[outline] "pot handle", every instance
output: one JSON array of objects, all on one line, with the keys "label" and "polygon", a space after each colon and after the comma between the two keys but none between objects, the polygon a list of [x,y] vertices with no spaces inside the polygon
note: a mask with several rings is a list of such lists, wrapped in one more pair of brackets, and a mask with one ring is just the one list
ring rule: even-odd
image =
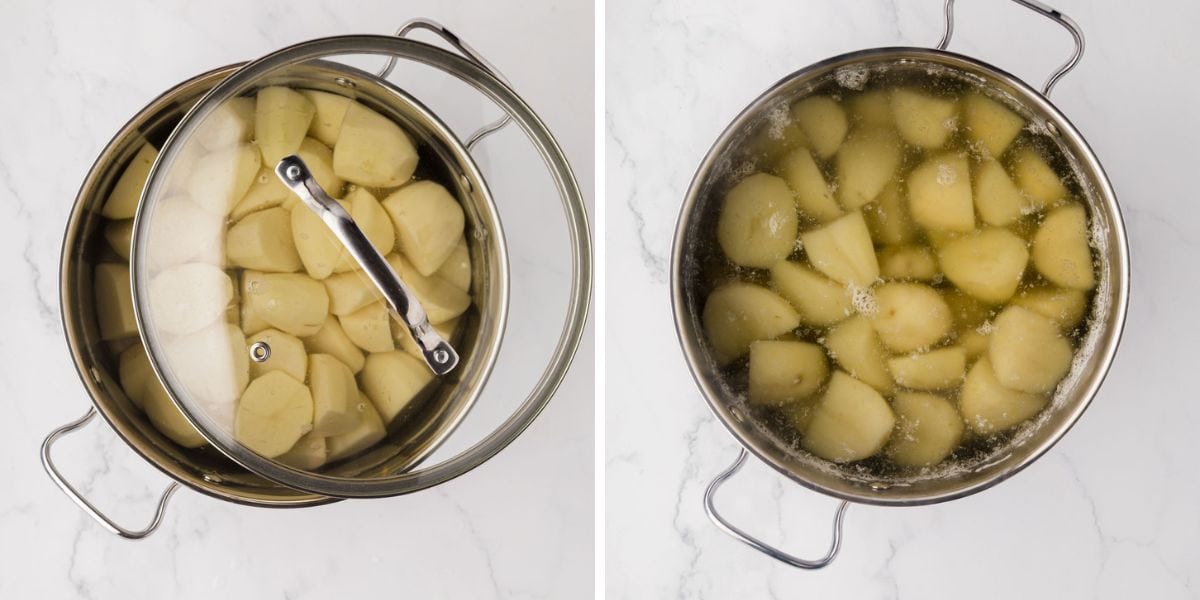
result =
[{"label": "pot handle", "polygon": [[706,489],[704,496],[705,512],[715,525],[731,536],[770,557],[794,567],[811,570],[820,569],[830,564],[836,557],[840,549],[843,520],[849,501],[841,501],[834,516],[831,544],[827,553],[818,559],[803,559],[783,551],[751,535],[729,522],[717,511],[714,501],[715,494],[718,488],[741,469],[744,464],[748,453],[743,447],[733,464],[715,477]]},{"label": "pot handle", "polygon": [[57,439],[78,429],[89,423],[96,416],[96,409],[91,406],[85,415],[52,431],[44,440],[41,447],[41,461],[45,470],[53,481],[67,496],[96,521],[109,531],[126,539],[137,540],[145,538],[154,532],[160,525],[168,502],[179,486],[178,482],[172,481],[164,490],[157,504],[156,512],[148,526],[140,530],[131,530],[118,525],[79,493],[60,473],[52,460],[51,448]]},{"label": "pot handle", "polygon": [[[488,61],[478,52],[459,38],[459,36],[434,20],[425,18],[414,18],[403,24],[394,34],[398,37],[406,37],[415,30],[422,29],[433,32],[459,51],[460,54],[510,87],[509,81],[501,74],[497,68]],[[512,121],[511,116],[506,113],[503,117],[481,127],[468,137],[465,145],[468,151],[472,150],[475,145],[490,134],[497,132]],[[377,74],[380,78],[387,78],[394,69],[398,60],[397,56],[391,55],[385,65]]]},{"label": "pot handle", "polygon": [[[1059,11],[1036,0],[1012,0],[1015,2],[1052,20],[1067,30],[1073,38],[1075,46],[1073,53],[1059,68],[1048,77],[1041,90],[1042,95],[1048,97],[1056,83],[1077,65],[1085,51],[1085,41],[1083,33],[1077,24],[1070,18]],[[940,50],[946,50],[953,34],[954,26],[954,0],[946,0],[944,5],[945,19],[945,29],[942,38],[936,47]]]}]

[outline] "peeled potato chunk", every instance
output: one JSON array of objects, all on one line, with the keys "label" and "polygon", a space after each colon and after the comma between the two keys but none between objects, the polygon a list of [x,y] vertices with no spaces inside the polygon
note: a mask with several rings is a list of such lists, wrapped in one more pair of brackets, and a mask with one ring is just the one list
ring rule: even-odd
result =
[{"label": "peeled potato chunk", "polygon": [[959,408],[968,427],[977,433],[985,435],[1008,429],[1032,417],[1042,410],[1049,401],[1047,396],[1023,392],[1006,387],[997,379],[991,363],[986,356],[978,360],[967,375],[960,394]]},{"label": "peeled potato chunk", "polygon": [[459,242],[441,267],[435,272],[436,276],[448,282],[463,291],[469,293],[472,276],[469,248],[464,238],[460,238]]},{"label": "peeled potato chunk", "polygon": [[391,316],[389,310],[382,301],[377,301],[351,313],[339,316],[339,321],[345,334],[359,347],[368,352],[386,352],[394,349],[394,343],[391,334]]},{"label": "peeled potato chunk", "polygon": [[783,179],[759,172],[744,179],[726,193],[718,222],[717,239],[726,256],[733,262],[743,266],[765,268],[786,257],[794,250],[798,225],[797,209],[790,190]]},{"label": "peeled potato chunk", "polygon": [[862,288],[869,287],[879,276],[879,267],[870,234],[861,213],[855,211],[819,228],[801,234],[800,238],[809,260],[815,268],[836,281]]},{"label": "peeled potato chunk", "polygon": [[1005,228],[988,228],[948,243],[938,251],[939,261],[947,278],[961,290],[985,302],[998,303],[1008,300],[1016,291],[1025,271],[1029,258],[1029,253],[1023,240]]},{"label": "peeled potato chunk", "polygon": [[237,326],[220,321],[198,332],[166,339],[164,346],[167,359],[178,377],[186,395],[195,405],[200,407],[222,427],[231,428],[234,420],[235,404],[249,381],[249,358],[245,336]]},{"label": "peeled potato chunk", "polygon": [[[333,158],[332,149],[314,138],[305,137],[301,142],[299,147],[295,153],[304,161],[318,185],[330,195],[339,195],[345,181],[334,172],[332,164]],[[279,178],[272,172],[272,177]]]},{"label": "peeled potato chunk", "polygon": [[802,214],[820,223],[827,222],[841,216],[843,212],[834,199],[832,191],[808,149],[799,148],[781,158],[779,169],[784,179],[796,196],[796,203]]},{"label": "peeled potato chunk", "polygon": [[884,394],[891,393],[894,386],[893,379],[885,364],[883,349],[877,333],[865,317],[855,316],[835,326],[826,335],[823,342],[832,357],[842,369]]},{"label": "peeled potato chunk", "polygon": [[893,91],[891,97],[891,105],[897,129],[902,137],[909,143],[927,149],[941,148],[957,129],[957,103],[953,100],[933,96],[911,89],[900,88]]},{"label": "peeled potato chunk", "polygon": [[916,237],[917,231],[908,210],[902,187],[895,182],[889,182],[877,197],[875,202],[863,208],[863,213],[873,240],[878,243],[887,244],[902,244],[910,242]]},{"label": "peeled potato chunk", "polygon": [[893,126],[893,116],[888,93],[884,90],[877,90],[856,95],[851,99],[849,112],[852,120],[856,119],[854,125],[866,128],[884,128]]},{"label": "peeled potato chunk", "polygon": [[787,261],[780,261],[771,267],[771,282],[775,290],[791,303],[797,312],[801,323],[818,326],[832,325],[843,320],[854,312],[851,295],[846,286],[836,282],[798,263]]},{"label": "peeled potato chunk", "polygon": [[112,250],[122,258],[128,261],[130,257],[133,225],[133,219],[117,221],[109,222],[105,227],[104,234],[105,238]]},{"label": "peeled potato chunk", "polygon": [[970,361],[975,359],[986,353],[990,342],[990,329],[985,329],[976,328],[966,330],[959,335],[956,341],[957,345],[964,351],[967,360]]},{"label": "peeled potato chunk", "polygon": [[101,211],[104,217],[115,220],[122,219],[130,219],[135,216],[139,202],[150,171],[158,155],[158,150],[150,144],[145,144],[138,151],[130,163],[121,174]]},{"label": "peeled potato chunk", "polygon": [[399,248],[422,275],[431,276],[452,253],[462,235],[464,226],[464,212],[456,199],[443,186],[431,181],[417,181],[399,189],[382,202],[394,228]]},{"label": "peeled potato chunk", "polygon": [[1047,214],[1034,237],[1032,248],[1033,264],[1040,274],[1054,284],[1071,289],[1089,290],[1095,286],[1095,278],[1087,227],[1087,217],[1084,208],[1077,203],[1055,209]]},{"label": "peeled potato chunk", "polygon": [[950,347],[924,353],[895,357],[889,360],[887,365],[897,384],[903,387],[916,390],[940,390],[954,387],[960,383],[966,371],[966,353],[962,348]]},{"label": "peeled potato chunk", "polygon": [[224,259],[222,243],[225,231],[223,218],[203,210],[185,196],[171,196],[154,205],[146,235],[147,250],[145,254],[153,269],[160,269],[188,262],[200,262],[222,266]]},{"label": "peeled potato chunk", "polygon": [[335,315],[340,316],[349,314],[379,300],[381,296],[378,289],[365,273],[355,271],[332,275],[323,281],[330,299],[330,312]]},{"label": "peeled potato chunk", "polygon": [[938,262],[929,248],[921,246],[889,246],[881,251],[878,255],[881,276],[891,279],[905,279],[923,281],[933,280],[938,274]]},{"label": "peeled potato chunk", "polygon": [[[396,240],[394,227],[390,216],[373,194],[364,188],[358,187],[346,195],[342,202],[349,205],[348,212],[375,249],[385,256],[394,249]],[[347,252],[342,252],[335,267],[335,272],[343,272],[362,269],[356,259]]]},{"label": "peeled potato chunk", "polygon": [[255,98],[245,97],[237,97],[225,101],[212,112],[196,131],[195,138],[206,150],[215,150],[251,141],[254,130],[256,103]]},{"label": "peeled potato chunk", "polygon": [[354,428],[348,432],[326,438],[328,461],[332,462],[355,455],[373,446],[385,438],[386,432],[385,426],[379,414],[366,397],[360,394],[360,399],[355,409],[358,419]]},{"label": "peeled potato chunk", "polygon": [[386,352],[369,354],[360,376],[362,389],[374,405],[385,423],[392,422],[429,382],[434,378],[426,364],[410,355],[401,351]]},{"label": "peeled potato chunk", "polygon": [[250,377],[257,378],[271,371],[281,371],[300,381],[305,381],[308,370],[308,354],[302,341],[296,337],[273,328],[270,328],[247,337],[246,341],[248,347],[260,342],[266,344],[270,349],[269,357],[264,362],[249,361]]},{"label": "peeled potato chunk", "polygon": [[359,401],[359,393],[353,371],[330,354],[314,354],[309,357],[309,366],[308,379],[313,401],[313,433],[322,436],[337,435],[351,431],[357,423],[356,407]]},{"label": "peeled potato chunk", "polygon": [[187,419],[171,399],[166,390],[160,385],[146,385],[143,408],[151,423],[164,435],[177,444],[185,448],[197,448],[205,444],[206,440]]},{"label": "peeled potato chunk", "polygon": [[1000,157],[1026,124],[1022,117],[1003,105],[978,93],[971,93],[964,98],[963,105],[968,139],[986,148],[989,156]]},{"label": "peeled potato chunk", "polygon": [[235,440],[251,450],[267,458],[274,458],[284,454],[294,446],[302,436],[311,431],[313,426],[314,402],[308,387],[281,371],[273,371],[251,382],[241,397],[237,410],[234,431]]},{"label": "peeled potato chunk", "polygon": [[967,232],[975,228],[975,221],[970,176],[966,157],[951,153],[929,158],[913,170],[908,179],[908,192],[912,217],[915,222],[929,230],[945,232]]},{"label": "peeled potato chunk", "polygon": [[352,102],[347,105],[334,151],[333,169],[342,178],[357,184],[370,187],[393,187],[406,183],[413,175],[419,159],[416,148],[406,133],[394,122],[357,102]]},{"label": "peeled potato chunk", "polygon": [[922,393],[901,393],[891,402],[897,421],[896,431],[884,452],[893,461],[903,466],[920,467],[935,465],[943,461],[958,445],[964,429],[963,419],[952,403],[943,397]]},{"label": "peeled potato chunk", "polygon": [[299,90],[301,94],[311,102],[315,110],[314,116],[309,126],[308,134],[322,143],[330,147],[334,146],[338,138],[346,111],[352,100],[346,96],[314,90]]},{"label": "peeled potato chunk", "polygon": [[270,326],[255,309],[254,304],[248,300],[252,290],[258,289],[262,284],[263,273],[247,270],[241,272],[239,291],[240,313],[240,324],[243,331],[249,335],[261,332]]},{"label": "peeled potato chunk", "polygon": [[895,134],[887,130],[877,130],[852,135],[838,150],[836,161],[838,177],[838,199],[841,205],[848,210],[853,210],[874,201],[890,181],[894,179],[901,159],[901,145]]},{"label": "peeled potato chunk", "polygon": [[139,343],[135,343],[120,354],[118,360],[118,376],[120,384],[126,395],[135,406],[142,408],[148,385],[159,385],[157,377],[154,372],[143,346]]},{"label": "peeled potato chunk", "polygon": [[174,334],[183,334],[195,332],[221,319],[233,298],[233,282],[222,269],[203,263],[188,263],[164,270],[151,280],[148,291],[155,327]]},{"label": "peeled potato chunk", "polygon": [[770,406],[779,406],[811,397],[825,381],[829,371],[828,363],[823,349],[816,344],[794,341],[757,341],[750,344],[749,377],[749,399],[752,404]]},{"label": "peeled potato chunk", "polygon": [[913,283],[891,282],[879,286],[874,292],[878,311],[868,317],[886,347],[895,352],[911,352],[935,345],[951,331],[952,319],[950,309],[940,294],[927,285]]},{"label": "peeled potato chunk", "polygon": [[1043,393],[1052,391],[1070,369],[1073,352],[1069,342],[1060,332],[1054,321],[1020,306],[1008,306],[995,320],[989,346],[988,355],[998,380],[1006,387],[1028,393]]},{"label": "peeled potato chunk", "polygon": [[288,200],[294,197],[294,193],[282,183],[271,168],[263,165],[255,176],[250,186],[240,200],[235,204],[230,213],[230,220],[239,221],[248,215],[258,211],[279,206]]},{"label": "peeled potato chunk", "polygon": [[254,182],[262,165],[259,153],[248,143],[215,151],[200,158],[188,178],[188,190],[191,200],[198,206],[216,217],[224,218],[244,196]]},{"label": "peeled potato chunk", "polygon": [[787,301],[768,289],[750,283],[734,283],[717,288],[707,298],[703,314],[704,327],[718,363],[725,364],[748,352],[751,342],[774,338],[796,328],[799,324],[799,316]]},{"label": "peeled potato chunk", "polygon": [[256,97],[255,126],[255,138],[261,152],[262,161],[273,169],[283,157],[296,153],[305,137],[316,110],[314,106],[305,96],[290,88],[281,86],[270,86],[258,90]]},{"label": "peeled potato chunk", "polygon": [[326,438],[317,434],[313,431],[301,437],[289,451],[279,456],[275,460],[279,462],[298,469],[307,470],[314,470],[326,463],[328,455]]},{"label": "peeled potato chunk", "polygon": [[1064,289],[1045,287],[1025,291],[1013,298],[1013,304],[1024,307],[1052,320],[1062,331],[1067,332],[1071,331],[1082,321],[1086,309],[1087,297],[1083,291],[1075,289]]},{"label": "peeled potato chunk", "polygon": [[1032,202],[1034,209],[1041,210],[1067,197],[1068,191],[1061,179],[1039,154],[1034,150],[1027,148],[1017,153],[1013,160],[1013,170],[1017,184],[1020,188]]},{"label": "peeled potato chunk", "polygon": [[324,286],[320,282],[301,274],[292,274],[263,274],[258,286],[251,286],[243,302],[251,303],[255,313],[271,326],[298,337],[306,337],[317,333],[323,325],[328,314],[328,296]]},{"label": "peeled potato chunk", "polygon": [[1007,225],[1019,219],[1030,210],[1029,203],[1001,165],[996,160],[985,160],[977,167],[974,184],[974,195],[975,207],[982,221],[987,224],[995,226]]},{"label": "peeled potato chunk", "polygon": [[129,268],[124,265],[112,263],[101,263],[94,268],[94,291],[98,324],[102,340],[109,341],[137,335],[137,324],[133,310],[132,293]]},{"label": "peeled potato chunk", "polygon": [[291,214],[283,208],[275,207],[248,215],[229,229],[226,240],[226,250],[229,262],[234,266],[268,272],[294,272],[301,269],[302,263],[293,241],[291,226]]},{"label": "peeled potato chunk", "polygon": [[424,277],[402,255],[392,254],[387,261],[417,297],[426,312],[431,323],[436,324],[445,322],[457,317],[467,310],[471,303],[471,296],[449,283],[436,276]]},{"label": "peeled potato chunk", "polygon": [[832,99],[822,96],[804,98],[791,108],[792,119],[796,122],[819,157],[823,159],[828,158],[837,151],[845,137],[848,129],[848,123],[845,111]]},{"label": "peeled potato chunk", "polygon": [[826,392],[814,409],[807,429],[804,433],[801,442],[802,447],[820,457],[838,463],[845,463],[867,458],[879,452],[889,437],[896,423],[895,416],[887,402],[875,389],[838,370],[833,374]]},{"label": "peeled potato chunk", "polygon": [[347,252],[345,248],[319,216],[306,205],[297,202],[290,210],[291,228],[294,244],[305,270],[312,279],[322,280],[332,274],[342,257]]},{"label": "peeled potato chunk", "polygon": [[364,354],[350,339],[342,329],[339,320],[330,314],[326,319],[321,328],[314,334],[303,339],[305,346],[309,353],[322,353],[331,355],[350,368],[352,372],[357,373],[361,371],[365,362]]}]

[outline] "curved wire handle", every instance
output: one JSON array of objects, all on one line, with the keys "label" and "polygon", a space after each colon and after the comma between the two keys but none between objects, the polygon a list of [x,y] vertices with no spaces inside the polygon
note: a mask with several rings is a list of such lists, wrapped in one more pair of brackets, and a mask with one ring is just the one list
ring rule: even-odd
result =
[{"label": "curved wire handle", "polygon": [[748,454],[745,448],[741,448],[738,457],[731,466],[716,476],[706,489],[704,496],[704,505],[706,514],[717,526],[729,535],[755,549],[777,560],[798,568],[812,570],[820,569],[830,564],[836,557],[840,549],[844,516],[849,503],[842,500],[836,510],[834,518],[831,544],[825,556],[817,559],[803,559],[778,549],[747,533],[725,519],[717,510],[714,503],[714,496],[719,487],[743,467]]},{"label": "curved wire handle", "polygon": [[[1059,11],[1036,0],[1013,0],[1013,1],[1050,19],[1057,23],[1065,29],[1072,35],[1075,45],[1072,55],[1049,76],[1043,86],[1042,95],[1048,97],[1056,83],[1077,65],[1085,50],[1085,41],[1084,36],[1077,23]],[[946,0],[944,8],[945,16],[945,29],[942,37],[937,46],[938,50],[946,50],[953,34],[954,28],[954,0]]]},{"label": "curved wire handle", "polygon": [[89,407],[88,412],[80,418],[54,430],[45,438],[41,447],[41,460],[44,468],[52,480],[70,499],[107,530],[124,538],[134,540],[142,539],[153,533],[161,524],[167,503],[179,486],[178,482],[172,481],[164,490],[157,504],[156,512],[148,526],[140,530],[131,530],[118,525],[79,493],[60,473],[52,460],[51,449],[57,439],[86,425],[96,416],[95,407]]},{"label": "curved wire handle", "polygon": [[[451,31],[432,19],[422,18],[414,18],[402,25],[394,34],[398,37],[406,37],[412,32],[418,29],[423,29],[435,33],[455,48],[464,56],[511,88],[511,85],[498,69]],[[468,151],[472,150],[474,146],[484,138],[501,129],[512,121],[511,115],[507,114],[491,123],[484,125],[469,136],[465,144]],[[398,60],[397,56],[391,55],[385,65],[376,75],[385,79],[393,72]]]}]

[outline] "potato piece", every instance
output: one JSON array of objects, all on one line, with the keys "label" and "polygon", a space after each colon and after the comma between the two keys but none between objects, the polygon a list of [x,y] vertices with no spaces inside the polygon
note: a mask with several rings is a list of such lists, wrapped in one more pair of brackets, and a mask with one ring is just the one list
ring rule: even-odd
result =
[{"label": "potato piece", "polygon": [[151,169],[158,156],[158,150],[150,144],[144,144],[137,152],[132,160],[119,177],[101,211],[102,216],[113,220],[130,219],[135,216],[146,183]]},{"label": "potato piece", "polygon": [[256,102],[254,98],[246,97],[237,97],[225,101],[212,112],[195,132],[195,140],[204,148],[211,151],[249,142],[254,132]]},{"label": "potato piece", "polygon": [[887,184],[877,197],[875,202],[863,208],[863,213],[873,240],[878,243],[887,244],[902,244],[910,242],[916,237],[917,231],[909,213],[901,186],[894,181]]},{"label": "potato piece", "polygon": [[[367,238],[380,253],[386,256],[394,249],[396,240],[394,227],[390,215],[369,191],[361,187],[357,187],[346,195],[342,202],[349,205],[348,212]],[[344,252],[340,256],[334,270],[340,272],[362,269],[356,259],[349,252]]]},{"label": "potato piece", "polygon": [[263,163],[272,168],[284,157],[296,153],[305,137],[316,110],[314,106],[305,96],[294,90],[281,86],[270,86],[259,89],[256,94],[255,127],[255,139],[260,150]]},{"label": "potato piece", "polygon": [[108,341],[120,339],[136,335],[138,330],[133,310],[132,292],[130,280],[130,271],[127,266],[113,263],[100,263],[94,268],[94,292],[98,325],[102,340]]},{"label": "potato piece", "polygon": [[1070,369],[1073,353],[1070,343],[1063,337],[1054,321],[1020,306],[1008,306],[995,320],[989,346],[988,355],[998,380],[1007,388],[1032,393],[1051,392]]},{"label": "potato piece", "polygon": [[887,130],[880,130],[854,134],[842,145],[837,154],[836,165],[838,176],[838,199],[842,207],[852,211],[874,201],[888,183],[894,179],[901,159],[901,144],[895,134]]},{"label": "potato piece", "polygon": [[212,214],[198,207],[185,196],[174,196],[164,199],[153,206],[146,235],[147,248],[144,255],[154,270],[170,267],[189,262],[201,262],[218,266],[223,265],[224,251],[222,246],[225,230],[223,218]]},{"label": "potato piece", "polygon": [[270,325],[255,311],[254,304],[248,300],[252,291],[262,285],[263,274],[255,271],[245,270],[241,274],[239,290],[239,304],[240,324],[243,331],[249,336],[267,329]]},{"label": "potato piece", "polygon": [[314,402],[308,387],[281,371],[274,371],[252,381],[240,398],[237,410],[234,433],[235,439],[244,446],[267,458],[274,458],[284,454],[294,446],[301,437],[313,430]]},{"label": "potato piece", "polygon": [[315,111],[314,116],[309,126],[308,135],[331,147],[336,144],[347,109],[352,101],[349,97],[327,92],[306,89],[298,91],[313,104]]},{"label": "potato piece", "polygon": [[796,196],[796,203],[802,214],[820,223],[827,222],[841,216],[843,212],[833,197],[832,191],[808,149],[800,147],[784,156],[779,163],[779,170],[787,184]]},{"label": "potato piece", "polygon": [[255,180],[262,165],[258,152],[248,143],[212,152],[200,158],[188,178],[187,188],[191,199],[197,206],[215,216],[223,219],[230,213],[232,208],[243,198]]},{"label": "potato piece", "polygon": [[960,333],[956,340],[957,346],[963,349],[967,362],[971,361],[986,353],[990,342],[990,327],[982,327],[980,328],[971,328]]},{"label": "potato piece", "polygon": [[379,301],[382,297],[378,289],[365,273],[355,271],[332,275],[323,281],[330,299],[330,312],[335,315],[340,316],[349,314],[374,302]]},{"label": "potato piece", "polygon": [[997,226],[1007,225],[1019,219],[1031,210],[1030,205],[1002,166],[996,160],[985,160],[977,167],[974,185],[974,197],[975,207],[981,220],[987,224]]},{"label": "potato piece", "polygon": [[1029,253],[1023,240],[1005,228],[988,228],[948,243],[939,250],[939,262],[947,278],[961,290],[988,303],[1000,303],[1008,300],[1015,292],[1024,274],[1029,257]]},{"label": "potato piece", "polygon": [[1018,152],[1014,158],[1012,167],[1017,184],[1031,201],[1035,210],[1040,210],[1050,206],[1067,197],[1068,191],[1062,180],[1038,153],[1034,149],[1026,148]]},{"label": "potato piece", "polygon": [[196,332],[221,319],[233,298],[233,282],[225,272],[214,266],[202,263],[187,263],[164,270],[152,279],[149,285],[148,294],[153,312],[153,322],[155,327],[174,334],[184,334]]},{"label": "potato piece", "polygon": [[333,157],[332,149],[314,138],[305,137],[302,141],[295,154],[301,158],[309,169],[318,185],[331,196],[339,196],[345,183],[335,172],[332,165]]},{"label": "potato piece", "polygon": [[968,94],[963,101],[967,136],[970,141],[985,148],[991,157],[1000,157],[1026,124],[1023,118],[1005,106],[976,92]]},{"label": "potato piece", "polygon": [[120,354],[118,361],[118,372],[120,384],[126,395],[135,406],[142,408],[148,385],[160,386],[144,348],[140,343],[135,343]]},{"label": "potato piece", "polygon": [[358,420],[355,413],[359,398],[359,391],[352,371],[335,357],[328,354],[314,354],[309,357],[309,366],[308,379],[313,401],[313,433],[322,436],[339,435],[353,430]]},{"label": "potato piece", "polygon": [[303,265],[293,241],[290,212],[282,208],[275,207],[248,215],[229,229],[226,242],[228,261],[234,266],[268,272],[294,272],[300,270]]},{"label": "potato piece", "polygon": [[879,276],[879,268],[870,235],[861,213],[855,211],[819,228],[801,234],[800,239],[809,260],[816,269],[838,282],[864,288],[869,287]]},{"label": "potato piece", "polygon": [[789,403],[778,408],[785,420],[792,428],[795,432],[803,432],[807,430],[815,413],[816,406],[819,405],[820,397],[813,397],[807,399],[799,400]]},{"label": "potato piece", "polygon": [[104,231],[104,237],[114,252],[127,261],[130,257],[133,226],[133,219],[114,221],[106,224]]},{"label": "potato piece", "polygon": [[855,316],[833,327],[826,335],[823,342],[832,357],[842,369],[884,394],[890,394],[894,386],[893,379],[886,366],[882,346],[877,333],[865,317]]},{"label": "potato piece", "polygon": [[846,113],[834,100],[824,96],[813,96],[799,101],[791,109],[792,118],[803,132],[818,157],[825,159],[833,155],[841,145],[846,135],[848,128]]},{"label": "potato piece", "polygon": [[756,341],[750,344],[749,375],[749,399],[752,405],[779,406],[811,397],[824,382],[829,372],[828,362],[823,349],[816,344],[794,341]]},{"label": "potato piece", "polygon": [[894,121],[888,93],[884,90],[876,90],[854,95],[849,101],[849,115],[855,126],[868,129],[885,128],[894,126]]},{"label": "potato piece", "polygon": [[778,295],[758,285],[738,282],[723,286],[710,293],[706,301],[703,314],[704,328],[717,361],[723,365],[748,352],[751,342],[772,339],[796,328],[799,324],[799,316],[787,301]]},{"label": "potato piece", "polygon": [[966,157],[950,153],[928,159],[914,169],[908,178],[908,193],[912,218],[918,224],[932,231],[951,232],[967,232],[975,228],[975,222],[969,169]]},{"label": "potato piece", "polygon": [[906,353],[933,346],[951,331],[952,319],[949,307],[938,292],[924,284],[892,282],[880,285],[874,292],[878,309],[876,313],[868,316],[884,345],[894,352]]},{"label": "potato piece", "polygon": [[801,442],[803,448],[822,458],[838,463],[846,463],[870,457],[881,450],[895,426],[895,417],[886,400],[872,387],[855,379],[843,372],[839,371],[833,374],[826,392],[815,408]]},{"label": "potato piece", "polygon": [[986,356],[979,359],[967,375],[960,394],[959,408],[968,427],[977,433],[987,435],[1008,429],[1034,416],[1046,406],[1049,400],[1047,396],[1021,392],[1002,385],[995,375],[990,361]]},{"label": "potato piece", "polygon": [[436,324],[448,321],[457,317],[467,310],[471,304],[471,297],[453,285],[435,276],[426,277],[422,275],[401,255],[393,254],[388,257],[388,262],[415,295],[426,312],[431,324]]},{"label": "potato piece", "polygon": [[425,363],[401,351],[382,352],[368,355],[360,377],[363,391],[371,401],[385,423],[391,423],[419,393],[433,380],[433,375]]},{"label": "potato piece", "polygon": [[416,168],[419,157],[415,146],[408,136],[396,123],[356,102],[351,102],[346,108],[337,142],[334,148],[334,170],[342,178],[363,186],[387,188],[401,185],[410,180]]},{"label": "potato piece", "polygon": [[1071,332],[1083,319],[1088,299],[1082,290],[1044,287],[1025,291],[1013,298],[1012,304],[1026,308],[1052,320],[1063,332]]},{"label": "potato piece", "polygon": [[294,198],[294,194],[279,179],[271,168],[262,166],[244,195],[231,210],[230,219],[235,222],[254,212],[279,206],[288,200]]},{"label": "potato piece", "polygon": [[321,283],[302,274],[263,274],[258,286],[251,286],[243,302],[252,303],[254,312],[270,325],[292,335],[299,337],[311,336],[320,330],[328,314],[329,299],[325,288]]},{"label": "potato piece", "polygon": [[260,342],[267,344],[270,349],[270,356],[263,362],[249,361],[249,373],[252,378],[257,378],[271,371],[281,371],[299,381],[305,381],[308,370],[308,354],[302,341],[296,337],[273,328],[269,328],[247,337],[247,353],[250,346]]},{"label": "potato piece", "polygon": [[206,440],[187,419],[171,399],[166,390],[160,385],[147,385],[143,408],[151,423],[164,435],[175,443],[185,448],[197,448],[206,444]]},{"label": "potato piece", "polygon": [[885,278],[930,281],[936,278],[938,274],[938,263],[930,249],[923,246],[890,246],[883,249],[878,255],[881,275]]},{"label": "potato piece", "polygon": [[434,275],[444,280],[465,292],[469,293],[472,276],[472,270],[469,249],[464,237],[460,238],[459,242],[446,260]]},{"label": "potato piece", "polygon": [[762,153],[761,164],[777,164],[788,154],[798,148],[807,148],[809,144],[799,125],[791,116],[789,110],[776,108],[771,111],[767,121],[757,134],[755,140],[749,145]]},{"label": "potato piece", "polygon": [[314,334],[303,339],[305,346],[309,353],[322,353],[331,355],[350,368],[352,372],[357,373],[361,371],[365,362],[365,358],[362,352],[350,339],[342,329],[338,319],[331,315],[327,317],[321,328]]},{"label": "potato piece", "polygon": [[314,470],[325,464],[328,456],[326,438],[317,434],[313,431],[302,436],[291,449],[276,458],[276,461],[301,470]]},{"label": "potato piece", "polygon": [[359,347],[368,352],[385,352],[394,350],[394,343],[392,338],[390,325],[391,317],[389,310],[382,301],[377,301],[351,313],[339,316],[339,321],[345,334]]},{"label": "potato piece", "polygon": [[951,402],[940,396],[922,393],[901,393],[891,402],[897,421],[896,431],[884,453],[894,462],[903,466],[920,467],[935,465],[943,461],[958,445],[964,429],[963,419]]},{"label": "potato piece", "polygon": [[359,418],[354,429],[349,432],[326,439],[328,459],[331,462],[353,456],[370,448],[386,437],[386,431],[385,426],[379,414],[366,397],[360,394],[360,400],[356,407],[356,412]]},{"label": "potato piece", "polygon": [[314,279],[323,280],[333,273],[335,268],[347,252],[345,248],[319,216],[304,204],[298,203],[290,209],[292,235],[295,247],[307,274]]},{"label": "potato piece", "polygon": [[[790,189],[782,179],[771,175],[760,173],[745,178],[728,191],[724,199],[718,223],[717,238],[722,250],[731,261],[742,266],[766,268],[788,256],[794,250],[798,228],[797,208]],[[403,227],[397,222],[398,231]],[[402,236],[401,248],[405,247]]]},{"label": "potato piece", "polygon": [[1046,215],[1033,240],[1032,249],[1033,264],[1040,274],[1051,282],[1062,287],[1084,290],[1089,290],[1095,286],[1094,268],[1088,236],[1086,213],[1082,205],[1072,204],[1055,209]]},{"label": "potato piece", "polygon": [[832,325],[843,320],[854,312],[850,293],[845,285],[835,282],[816,272],[798,263],[787,261],[780,261],[771,267],[771,285],[798,311],[800,323],[818,326]]},{"label": "potato piece", "polygon": [[897,384],[903,387],[916,390],[941,390],[955,387],[961,382],[966,370],[966,353],[962,348],[948,347],[924,353],[895,357],[889,360],[887,365]]},{"label": "potato piece", "polygon": [[232,429],[236,403],[249,381],[249,358],[245,336],[237,326],[220,321],[198,332],[166,339],[164,349],[168,361],[191,402],[202,409],[222,427]]},{"label": "potato piece", "polygon": [[891,105],[897,129],[906,142],[919,147],[929,149],[941,148],[958,128],[957,118],[958,108],[956,101],[929,95],[913,89],[900,88],[894,90],[891,95]]}]

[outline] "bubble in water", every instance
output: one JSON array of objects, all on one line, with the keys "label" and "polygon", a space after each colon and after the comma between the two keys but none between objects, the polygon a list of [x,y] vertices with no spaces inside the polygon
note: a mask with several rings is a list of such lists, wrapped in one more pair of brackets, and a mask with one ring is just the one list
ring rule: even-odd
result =
[{"label": "bubble in water", "polygon": [[258,178],[258,180],[257,180],[259,184],[264,184],[268,183],[269,179],[267,175],[265,174],[261,174]]},{"label": "bubble in water", "polygon": [[938,166],[936,179],[937,183],[944,186],[949,185],[954,183],[956,179],[956,174],[954,170],[950,165],[941,162]]},{"label": "bubble in water", "polygon": [[768,131],[768,137],[777,140],[782,139],[784,130],[791,122],[790,114],[786,106],[782,105],[770,110],[767,114],[767,118],[770,125]]},{"label": "bubble in water", "polygon": [[365,412],[366,408],[366,407],[365,403],[358,403],[356,406],[356,410],[359,412]]},{"label": "bubble in water", "polygon": [[869,287],[864,288],[851,284],[847,286],[851,296],[852,304],[857,312],[865,316],[871,316],[878,313],[878,306],[872,291]]},{"label": "bubble in water", "polygon": [[842,87],[854,90],[862,90],[869,76],[869,72],[866,66],[860,65],[853,65],[839,68],[835,74],[835,78],[838,84]]}]

